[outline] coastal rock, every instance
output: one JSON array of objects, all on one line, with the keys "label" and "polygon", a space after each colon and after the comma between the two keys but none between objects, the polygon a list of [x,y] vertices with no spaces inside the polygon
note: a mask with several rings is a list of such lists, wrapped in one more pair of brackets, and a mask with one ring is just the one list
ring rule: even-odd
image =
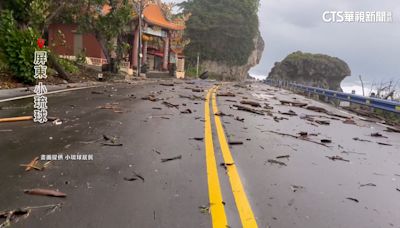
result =
[{"label": "coastal rock", "polygon": [[268,76],[268,79],[277,80],[293,81],[305,85],[319,87],[333,90],[342,91],[340,84],[344,78],[351,75],[351,71],[347,63],[338,58],[320,54],[303,53],[298,51],[288,55],[283,61],[275,63],[275,64]]},{"label": "coastal rock", "polygon": [[202,62],[201,67],[211,75],[215,77],[223,80],[234,81],[241,81],[245,80],[248,76],[248,71],[253,67],[258,64],[261,58],[264,48],[264,41],[259,32],[256,37],[253,39],[254,43],[254,49],[249,57],[247,62],[245,65],[237,66],[231,66],[220,62],[207,60]]}]

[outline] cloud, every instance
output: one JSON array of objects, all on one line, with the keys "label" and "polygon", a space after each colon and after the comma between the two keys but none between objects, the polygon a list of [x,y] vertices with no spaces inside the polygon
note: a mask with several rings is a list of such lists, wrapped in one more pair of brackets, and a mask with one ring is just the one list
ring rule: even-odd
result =
[{"label": "cloud", "polygon": [[[357,77],[361,74],[367,80],[373,81],[386,80],[393,78],[400,79],[399,57],[400,53],[400,5],[397,0],[338,0],[332,1],[310,0],[281,0],[277,1],[265,0],[260,0],[259,18],[260,22],[260,30],[266,44],[261,63],[252,69],[251,73],[259,75],[267,75],[275,62],[280,61],[290,53],[299,50],[306,52],[321,53],[339,57],[348,63],[352,71],[353,77],[346,79],[352,81],[357,81]],[[392,11],[394,23],[379,24],[345,23],[325,23],[322,19],[322,13],[327,10],[346,11]]]},{"label": "cloud", "polygon": [[[400,71],[398,57],[400,50],[400,8],[395,0],[384,0],[380,1],[366,0],[344,0],[330,1],[308,0],[293,0],[267,1],[261,0],[261,5],[259,13],[261,33],[266,43],[266,47],[260,64],[252,69],[252,73],[266,75],[276,61],[282,60],[288,54],[297,50],[316,53],[321,53],[336,56],[346,61],[352,70],[354,76],[347,80],[356,80],[357,76],[361,74],[368,79],[379,79],[400,78]],[[392,11],[394,22],[385,24],[339,23],[332,24],[323,22],[322,13],[327,10],[348,11]]]}]

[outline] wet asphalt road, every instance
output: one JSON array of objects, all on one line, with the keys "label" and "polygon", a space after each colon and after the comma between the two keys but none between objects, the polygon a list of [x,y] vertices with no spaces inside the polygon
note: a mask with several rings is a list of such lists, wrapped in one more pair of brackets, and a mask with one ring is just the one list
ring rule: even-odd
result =
[{"label": "wet asphalt road", "polygon": [[[191,88],[212,89],[213,82],[196,82],[192,84],[176,80],[174,86],[164,86],[157,82],[147,82],[136,85],[120,84],[49,95],[49,115],[63,119],[63,125],[54,125],[50,122],[43,125],[34,124],[30,121],[0,124],[0,156],[1,168],[0,211],[22,207],[61,203],[63,207],[50,213],[44,209],[34,209],[26,219],[21,219],[11,227],[212,227],[215,218],[223,218],[213,212],[214,204],[209,204],[210,178],[207,174],[206,141],[199,141],[191,138],[205,136],[205,101],[197,98],[192,100],[178,95],[206,97],[207,92],[192,92]],[[240,87],[227,83],[219,87],[219,92],[232,91],[237,97],[217,97],[218,109],[224,113],[234,115],[221,117],[225,133],[229,141],[243,141],[243,145],[230,146],[230,151],[248,202],[258,227],[400,227],[400,183],[400,134],[385,132],[384,126],[354,118],[356,125],[342,123],[343,119],[329,119],[330,116],[301,108],[280,105],[279,99],[307,102],[345,116],[353,116],[326,105],[288,92],[259,84]],[[236,201],[227,172],[220,164],[224,162],[220,139],[216,131],[215,118],[211,112],[212,137],[214,144],[216,174],[224,204],[223,208],[229,227],[242,227],[242,222],[238,209],[244,201]],[[93,155],[93,161],[53,161],[46,170],[25,172],[19,165],[27,163],[40,154],[68,154]],[[0,117],[31,115],[33,109],[32,98],[22,100],[0,103]],[[271,115],[259,115],[233,109],[232,105],[244,99],[272,105]],[[23,194],[23,190],[32,188],[57,189],[67,194],[66,199]],[[275,132],[296,135],[301,131],[315,133],[308,139],[318,142],[322,139],[329,139],[333,142],[325,146],[287,136],[280,135]],[[315,120],[330,120],[330,125],[322,125],[302,119],[304,114],[319,115]],[[114,139],[123,146],[104,146],[103,134]],[[140,99],[153,93],[158,100],[154,102]],[[176,157],[182,155],[181,159],[165,162],[160,159]],[[179,104],[178,108],[164,106],[163,100],[173,104]],[[298,116],[289,116],[279,113],[293,110]],[[369,135],[378,132],[389,138],[376,138]],[[331,160],[326,156],[337,156],[349,161]],[[268,162],[269,159],[284,162],[286,166]],[[272,116],[288,118],[276,122]],[[354,141],[354,136],[371,142]],[[193,113],[185,114],[180,112],[190,108]],[[376,142],[388,143],[393,146],[380,145]],[[123,178],[138,178],[134,181],[127,181]],[[243,122],[236,120],[236,116],[244,118]],[[101,109],[106,105],[115,109]],[[275,158],[289,154],[289,158]]]}]

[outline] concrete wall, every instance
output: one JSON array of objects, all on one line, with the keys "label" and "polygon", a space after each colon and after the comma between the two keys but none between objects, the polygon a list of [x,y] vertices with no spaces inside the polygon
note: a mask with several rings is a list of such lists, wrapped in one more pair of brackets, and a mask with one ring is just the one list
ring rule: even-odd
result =
[{"label": "concrete wall", "polygon": [[[56,53],[60,55],[66,55],[71,56],[75,55],[74,50],[74,37],[77,32],[77,25],[67,24],[53,24],[49,26],[49,47]],[[82,34],[82,46],[84,49],[87,57],[102,58],[104,59],[105,57],[101,49],[100,45],[93,34],[87,34]],[[63,37],[59,35],[58,31],[62,31],[60,32],[65,35]],[[63,40],[66,42],[63,45]]]}]

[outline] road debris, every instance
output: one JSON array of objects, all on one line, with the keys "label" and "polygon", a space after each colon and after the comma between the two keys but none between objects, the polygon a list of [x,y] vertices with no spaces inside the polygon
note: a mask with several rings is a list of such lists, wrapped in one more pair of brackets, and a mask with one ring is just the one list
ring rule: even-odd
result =
[{"label": "road debris", "polygon": [[57,197],[64,197],[68,196],[64,193],[59,191],[48,189],[34,188],[36,189],[28,189],[24,190],[24,193],[34,195],[46,196]]},{"label": "road debris", "polygon": [[161,152],[154,148],[153,147],[153,152],[157,153],[157,154],[161,155]]},{"label": "road debris", "polygon": [[274,116],[273,119],[275,122],[278,122],[282,120],[289,120],[289,119],[284,117],[280,117]]},{"label": "road debris", "polygon": [[111,142],[101,143],[103,146],[123,146],[123,144],[117,142],[117,137],[113,136],[108,136],[104,134],[102,135],[104,140],[106,141],[110,141]]},{"label": "road debris", "polygon": [[287,164],[283,162],[276,160],[272,159],[268,159],[267,161],[272,164],[277,164],[281,166],[287,166]]},{"label": "road debris", "polygon": [[107,103],[104,105],[96,107],[99,109],[104,109],[111,110],[116,113],[122,113],[122,109],[121,111],[119,107],[118,108],[119,103]]},{"label": "road debris", "polygon": [[[26,165],[26,166],[25,171],[29,171],[33,169],[42,170],[40,169],[35,165],[38,163],[39,157],[36,157],[27,164]],[[19,166],[25,166],[23,163],[22,165]]]},{"label": "road debris", "polygon": [[210,212],[210,207],[208,206],[201,205],[203,206],[199,206],[200,212],[204,214],[209,214]]},{"label": "road debris", "polygon": [[228,144],[231,145],[243,145],[243,142],[241,141],[229,141]]},{"label": "road debris", "polygon": [[57,126],[62,124],[62,121],[59,119],[55,119],[57,120],[52,121],[53,125],[56,125]]},{"label": "road debris", "polygon": [[35,157],[30,163],[26,164],[20,164],[20,166],[25,167],[25,171],[36,170],[41,171],[48,167],[51,162],[51,161],[46,162],[43,164],[40,163],[39,158],[40,157]]},{"label": "road debris", "polygon": [[246,100],[243,100],[239,102],[242,104],[249,105],[253,107],[261,107],[261,104],[258,102]]},{"label": "road debris", "polygon": [[236,95],[234,93],[230,92],[221,92],[217,93],[217,96],[230,97],[235,97]]},{"label": "road debris", "polygon": [[315,120],[315,122],[321,125],[330,125],[330,121],[324,120]]},{"label": "road debris", "polygon": [[165,86],[172,87],[174,86],[174,83],[160,83],[161,86]]},{"label": "road debris", "polygon": [[388,132],[400,133],[400,129],[399,128],[391,127],[385,127],[388,129],[384,130]]},{"label": "road debris", "polygon": [[141,175],[134,172],[134,177],[128,177],[130,178],[126,177],[122,178],[126,181],[134,181],[139,179],[143,181],[141,182],[145,182],[145,179]]},{"label": "road debris", "polygon": [[4,118],[0,118],[0,123],[3,122],[13,122],[22,121],[33,120],[33,116],[19,116],[21,117],[16,117]]},{"label": "road debris", "polygon": [[394,146],[392,144],[380,142],[377,142],[377,144],[385,146]]},{"label": "road debris", "polygon": [[184,98],[192,100],[205,100],[205,98],[200,96],[193,95],[191,96],[183,95],[179,95],[180,98]]},{"label": "road debris", "polygon": [[311,140],[306,137],[302,136],[298,136],[284,133],[282,133],[274,131],[269,131],[269,132],[283,136],[293,137],[291,138],[293,138],[302,140],[313,143],[323,146],[328,147],[328,146],[322,143],[314,141]]},{"label": "road debris", "polygon": [[189,138],[190,140],[203,141],[204,139],[204,137],[192,137],[194,138]]},{"label": "road debris", "polygon": [[293,192],[297,192],[297,191],[305,189],[303,188],[305,187],[298,185],[291,185],[291,189]]},{"label": "road debris", "polygon": [[374,133],[371,133],[371,137],[376,137],[385,138],[389,138],[385,136],[384,136],[378,132]]},{"label": "road debris", "polygon": [[308,105],[307,103],[296,102],[292,101],[283,100],[279,100],[282,105],[288,105],[296,107],[304,107]]},{"label": "road debris", "polygon": [[110,143],[100,143],[104,146],[123,146],[123,144],[121,143],[116,143],[112,142]]},{"label": "road debris", "polygon": [[307,106],[306,109],[309,110],[322,113],[327,113],[329,112],[325,109],[321,107],[313,106]]},{"label": "road debris", "polygon": [[169,108],[174,108],[178,109],[179,108],[179,104],[173,104],[169,102],[165,101],[164,101],[161,103]]},{"label": "road debris", "polygon": [[245,119],[243,118],[238,117],[240,116],[236,116],[235,119],[236,120],[240,122],[244,122]]},{"label": "road debris", "polygon": [[286,112],[277,111],[281,114],[284,115],[293,116],[297,116],[297,113],[292,110],[290,110]]},{"label": "road debris", "polygon": [[347,197],[346,199],[353,201],[357,203],[359,203],[359,200],[355,198]]},{"label": "road debris", "polygon": [[143,100],[148,100],[154,102],[155,102],[159,99],[154,96],[156,95],[149,95],[141,98]]},{"label": "road debris", "polygon": [[204,89],[196,88],[192,88],[192,92],[204,92]]},{"label": "road debris", "polygon": [[267,103],[264,103],[264,107],[262,108],[269,110],[271,110],[275,108],[271,106]]},{"label": "road debris", "polygon": [[234,165],[234,163],[220,163],[220,166],[224,167],[224,168],[226,171],[228,167]]},{"label": "road debris", "polygon": [[376,184],[370,183],[366,183],[368,184],[360,184],[360,187],[364,187],[368,186],[372,187],[376,187]]},{"label": "road debris", "polygon": [[283,158],[289,159],[290,157],[290,155],[280,155],[282,156],[277,156],[276,159],[285,159]]},{"label": "road debris", "polygon": [[248,112],[260,115],[265,115],[265,113],[263,111],[251,108],[245,106],[239,105],[234,104],[233,107],[237,108],[237,110],[239,110]]},{"label": "road debris", "polygon": [[321,139],[321,141],[320,139],[321,143],[332,143],[332,140],[328,139]]},{"label": "road debris", "polygon": [[161,162],[167,162],[180,159],[182,158],[182,155],[180,155],[173,157],[169,158],[165,158],[161,159]]},{"label": "road debris", "polygon": [[372,141],[359,138],[360,137],[354,137],[353,140],[363,142],[372,142]]},{"label": "road debris", "polygon": [[366,155],[366,153],[362,153],[349,151],[343,151],[340,153],[347,154],[355,154],[362,155]]},{"label": "road debris", "polygon": [[351,162],[348,160],[343,158],[343,157],[336,155],[334,156],[326,156],[327,158],[333,161],[340,160],[340,161]]},{"label": "road debris", "polygon": [[308,136],[308,132],[307,132],[301,131],[303,132],[299,132],[298,134],[303,137],[307,137]]},{"label": "road debris", "polygon": [[214,114],[217,116],[222,116],[220,117],[225,116],[234,116],[231,114],[225,114],[224,112],[220,111],[219,111]]},{"label": "road debris", "polygon": [[138,179],[134,177],[129,178],[127,177],[122,178],[126,181],[134,181]]},{"label": "road debris", "polygon": [[343,121],[344,124],[348,124],[357,125],[355,121],[352,119],[347,119]]},{"label": "road debris", "polygon": [[60,208],[62,204],[60,203],[58,204],[54,204],[38,206],[32,206],[15,209],[14,210],[0,211],[0,219],[4,219],[5,220],[1,223],[0,224],[0,228],[10,227],[13,223],[17,223],[18,222],[20,218],[27,218],[34,209],[40,209],[45,208],[49,209],[47,214],[49,214]]},{"label": "road debris", "polygon": [[186,114],[191,114],[192,112],[192,110],[190,109],[186,109],[182,111],[179,113]]}]

